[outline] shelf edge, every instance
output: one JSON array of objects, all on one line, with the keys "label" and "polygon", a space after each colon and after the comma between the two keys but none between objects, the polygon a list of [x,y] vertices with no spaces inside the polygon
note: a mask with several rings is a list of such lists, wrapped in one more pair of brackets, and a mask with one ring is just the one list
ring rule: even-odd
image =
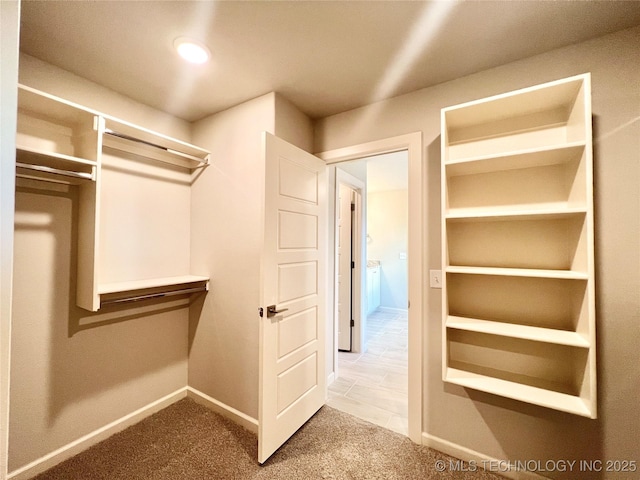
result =
[{"label": "shelf edge", "polygon": [[[580,397],[500,379],[476,374],[448,367],[443,381],[464,387],[536,405],[590,418],[594,418],[591,411]],[[489,383],[494,384],[493,388]]]},{"label": "shelf edge", "polygon": [[[581,348],[590,348],[590,342],[582,335],[576,332],[546,328],[521,325],[477,319],[472,319],[449,315],[445,323],[447,328],[507,337],[537,342]],[[552,338],[553,334],[557,334],[561,339],[557,340]],[[501,327],[505,331],[500,331]]]}]

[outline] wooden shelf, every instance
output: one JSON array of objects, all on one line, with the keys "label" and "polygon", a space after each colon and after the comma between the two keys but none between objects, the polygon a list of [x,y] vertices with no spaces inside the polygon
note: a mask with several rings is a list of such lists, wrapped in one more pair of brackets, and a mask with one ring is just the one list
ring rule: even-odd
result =
[{"label": "wooden shelf", "polygon": [[508,381],[453,368],[447,368],[444,380],[461,386],[529,403],[591,418],[596,418],[591,407],[580,397],[515,382]]},{"label": "wooden shelf", "polygon": [[445,327],[456,329],[511,337],[541,342],[563,345],[585,348],[589,348],[590,344],[589,339],[580,333],[568,331],[514,324],[470,318],[454,316],[449,315],[445,323]]}]

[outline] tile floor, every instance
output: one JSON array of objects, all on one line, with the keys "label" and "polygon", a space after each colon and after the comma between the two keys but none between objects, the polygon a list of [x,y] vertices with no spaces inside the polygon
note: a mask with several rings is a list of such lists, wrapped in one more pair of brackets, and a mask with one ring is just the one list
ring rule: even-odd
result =
[{"label": "tile floor", "polygon": [[367,347],[365,353],[338,352],[338,376],[328,389],[328,405],[347,413],[408,436],[407,405],[408,379],[407,371],[408,317],[406,311],[378,310],[368,316],[367,323],[366,343]]}]

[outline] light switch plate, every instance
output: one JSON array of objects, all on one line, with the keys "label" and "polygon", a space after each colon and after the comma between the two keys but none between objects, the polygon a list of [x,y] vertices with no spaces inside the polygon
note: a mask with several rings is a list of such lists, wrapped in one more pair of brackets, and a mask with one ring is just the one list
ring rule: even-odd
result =
[{"label": "light switch plate", "polygon": [[430,275],[430,287],[433,288],[442,288],[442,271],[440,270],[431,270],[429,271]]}]

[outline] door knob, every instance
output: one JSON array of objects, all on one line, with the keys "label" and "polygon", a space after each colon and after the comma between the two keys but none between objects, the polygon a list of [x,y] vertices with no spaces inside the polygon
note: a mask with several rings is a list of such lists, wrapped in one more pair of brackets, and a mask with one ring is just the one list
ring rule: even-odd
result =
[{"label": "door knob", "polygon": [[267,317],[269,318],[288,310],[287,308],[277,310],[276,305],[271,305],[267,307]]}]

